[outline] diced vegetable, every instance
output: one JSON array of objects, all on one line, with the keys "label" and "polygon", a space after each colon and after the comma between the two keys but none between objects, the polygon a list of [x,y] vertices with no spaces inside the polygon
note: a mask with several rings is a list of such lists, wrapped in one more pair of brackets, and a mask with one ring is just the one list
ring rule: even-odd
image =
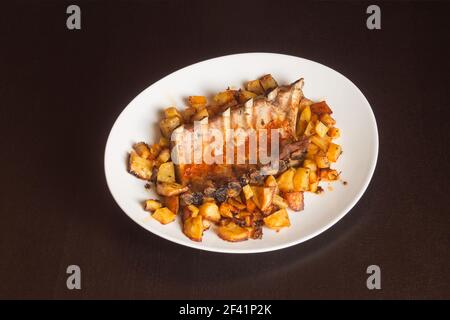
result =
[{"label": "diced vegetable", "polygon": [[339,128],[334,127],[330,128],[327,134],[327,135],[333,139],[336,139],[340,137],[340,130],[338,129]]},{"label": "diced vegetable", "polygon": [[140,157],[134,150],[130,152],[129,161],[129,172],[141,179],[148,180],[151,178],[152,173],[152,169],[154,164],[152,160],[147,159]]},{"label": "diced vegetable", "polygon": [[293,191],[294,189],[293,178],[295,173],[295,169],[291,168],[286,171],[280,175],[277,180],[278,186],[280,191],[285,192]]},{"label": "diced vegetable", "polygon": [[202,217],[203,216],[199,215],[194,217],[189,218],[184,222],[183,226],[183,230],[184,234],[190,238],[191,240],[200,242],[202,239],[203,232],[204,230],[204,226],[202,222]]},{"label": "diced vegetable", "polygon": [[157,209],[152,215],[153,219],[154,218],[162,224],[167,224],[175,220],[176,214],[175,215],[172,211],[165,207],[164,207]]},{"label": "diced vegetable", "polygon": [[164,113],[165,117],[167,118],[176,117],[180,117],[178,118],[182,119],[182,115],[180,113],[177,109],[176,107],[170,107],[166,109],[165,108]]},{"label": "diced vegetable", "polygon": [[260,83],[265,92],[267,93],[279,86],[278,85],[275,79],[269,74],[265,75],[260,78]]},{"label": "diced vegetable", "polygon": [[218,222],[220,220],[221,216],[219,211],[219,207],[213,202],[207,202],[203,204],[202,204],[199,209],[199,213],[203,218],[214,222]]},{"label": "diced vegetable", "polygon": [[324,168],[328,168],[330,165],[330,163],[327,157],[328,156],[316,155],[315,159],[317,164],[317,167],[321,169]]},{"label": "diced vegetable", "polygon": [[191,213],[191,217],[196,217],[198,215],[199,211],[199,210],[196,206],[192,205],[188,205],[187,207],[188,209]]},{"label": "diced vegetable", "polygon": [[157,160],[159,163],[163,163],[167,162],[170,158],[170,152],[169,148],[166,148],[162,149],[158,156]]},{"label": "diced vegetable", "polygon": [[174,196],[165,197],[164,202],[166,207],[171,211],[176,214],[178,214],[180,204],[178,195],[174,195]]},{"label": "diced vegetable", "polygon": [[178,117],[170,117],[172,118],[168,118],[161,120],[160,125],[161,132],[164,137],[168,139],[172,138],[171,137],[171,135],[174,129],[181,125],[181,119]]},{"label": "diced vegetable", "polygon": [[288,203],[286,202],[284,198],[279,195],[275,194],[273,199],[273,203],[281,209],[283,209],[288,207]]},{"label": "diced vegetable", "polygon": [[188,186],[183,186],[177,183],[158,182],[157,185],[157,193],[164,196],[171,196],[178,195],[187,191],[188,190]]},{"label": "diced vegetable", "polygon": [[306,168],[297,168],[297,169],[294,175],[293,181],[294,187],[294,191],[307,191],[309,186],[309,181],[310,169]]},{"label": "diced vegetable", "polygon": [[233,216],[232,210],[233,206],[226,202],[224,202],[220,205],[219,209],[220,215],[226,218],[232,218]]},{"label": "diced vegetable", "polygon": [[324,137],[326,134],[328,130],[328,127],[320,121],[317,121],[315,127],[315,131],[320,137]]},{"label": "diced vegetable", "polygon": [[290,226],[290,222],[288,214],[286,210],[287,209],[281,209],[263,219],[266,226],[272,229],[279,230],[284,227],[286,227]]},{"label": "diced vegetable", "polygon": [[303,210],[304,206],[304,196],[303,192],[289,192],[283,194],[284,199],[287,201],[289,208],[290,208],[295,211],[299,211]]},{"label": "diced vegetable", "polygon": [[239,103],[243,104],[244,103],[250,99],[251,99],[257,96],[255,93],[249,91],[243,90],[239,90],[238,95],[238,97]]},{"label": "diced vegetable", "polygon": [[145,143],[144,142],[140,142],[133,145],[133,148],[139,156],[145,159],[148,159],[150,156],[150,150],[149,146]]},{"label": "diced vegetable", "polygon": [[157,176],[157,182],[174,183],[175,181],[175,170],[173,162],[167,162],[160,165]]},{"label": "diced vegetable", "polygon": [[162,205],[159,201],[151,199],[145,201],[145,205],[144,207],[146,211],[148,211],[153,212],[162,207]]},{"label": "diced vegetable", "polygon": [[218,233],[219,237],[226,241],[235,242],[247,240],[249,236],[249,231],[245,228],[239,226],[235,223],[233,222],[229,222],[229,223],[219,227],[218,229]]},{"label": "diced vegetable", "polygon": [[312,104],[310,107],[312,112],[320,115],[325,113],[330,114],[332,113],[332,111],[325,101],[323,101],[321,102]]},{"label": "diced vegetable", "polygon": [[256,94],[257,95],[262,95],[264,94],[264,90],[259,80],[254,80],[246,83],[245,88],[246,86],[246,90]]},{"label": "diced vegetable", "polygon": [[340,145],[332,143],[330,143],[329,146],[327,153],[327,158],[332,162],[336,162],[341,154],[342,151]]},{"label": "diced vegetable", "polygon": [[247,199],[247,200],[253,197],[253,195],[254,195],[251,187],[248,184],[246,185],[242,188],[242,190],[244,194],[245,199]]}]

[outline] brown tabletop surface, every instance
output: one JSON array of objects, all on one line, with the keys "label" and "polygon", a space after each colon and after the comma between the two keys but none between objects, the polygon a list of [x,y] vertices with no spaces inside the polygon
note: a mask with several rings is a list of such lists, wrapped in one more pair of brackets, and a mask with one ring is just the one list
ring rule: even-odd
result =
[{"label": "brown tabletop surface", "polygon": [[[66,25],[68,1],[10,1],[1,5],[0,20],[0,128],[2,179],[0,186],[0,298],[70,298],[287,299],[320,298],[450,298],[450,254],[449,138],[450,6],[449,2],[377,2],[381,9],[381,30],[369,30],[366,26],[368,2],[232,1],[75,1],[81,8],[81,30],[67,30]],[[114,201],[106,186],[103,161],[105,143],[113,122],[129,101],[150,84],[179,68],[213,57],[242,52],[276,52],[307,58],[324,64],[346,75],[361,89],[371,104],[378,123],[380,146],[377,167],[369,187],[359,202],[341,221],[324,233],[304,243],[284,250],[263,254],[231,255],[199,251],[172,243],[144,230],[127,217]],[[66,268],[74,263],[82,269],[82,290],[68,290]],[[366,267],[373,264],[381,267],[381,290],[368,290]]]}]

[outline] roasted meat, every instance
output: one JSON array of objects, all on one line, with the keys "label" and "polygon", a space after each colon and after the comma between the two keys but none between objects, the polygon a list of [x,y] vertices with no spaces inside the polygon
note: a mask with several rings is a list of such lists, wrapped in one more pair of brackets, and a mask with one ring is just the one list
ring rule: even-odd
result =
[{"label": "roasted meat", "polygon": [[[220,193],[214,196],[225,202],[227,192],[219,192],[234,182],[249,181],[254,184],[261,184],[264,180],[264,176],[270,174],[276,174],[285,170],[289,165],[291,159],[300,159],[307,149],[308,139],[304,137],[298,139],[296,135],[296,127],[299,103],[303,96],[303,78],[288,86],[284,86],[273,89],[265,96],[260,96],[250,99],[243,104],[231,106],[214,116],[205,118],[196,124],[189,123],[177,128],[172,135],[172,153],[177,160],[176,170],[178,178],[182,185],[188,185],[190,190],[203,192],[206,188],[213,188]],[[276,154],[278,166],[261,162],[259,158],[255,160],[248,151],[253,137],[257,143],[258,154]],[[278,152],[274,153],[270,130],[276,130],[278,134]],[[265,144],[257,134],[262,129],[268,130]],[[202,158],[205,152],[215,158],[213,162],[209,162]],[[237,153],[240,147],[244,152],[244,158],[239,161]],[[192,140],[201,132],[202,140],[198,144]],[[210,132],[220,132],[220,138]],[[224,144],[219,144],[220,139]],[[200,160],[196,155],[200,155]]]}]

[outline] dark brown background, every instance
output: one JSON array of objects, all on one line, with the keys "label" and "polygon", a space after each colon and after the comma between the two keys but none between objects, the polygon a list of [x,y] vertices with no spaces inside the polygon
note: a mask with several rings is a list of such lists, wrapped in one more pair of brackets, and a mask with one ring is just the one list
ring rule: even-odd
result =
[{"label": "dark brown background", "polygon": [[[449,3],[382,3],[382,31],[369,31],[365,25],[367,2],[234,1],[76,1],[82,8],[82,31],[67,31],[65,8],[73,2],[53,1],[18,1],[0,7],[0,164],[2,168],[0,191],[0,298],[191,298],[450,298],[449,165],[449,51],[450,7]],[[372,105],[379,126],[380,150],[377,168],[367,192],[346,217],[325,233],[303,244],[277,252],[249,255],[229,255],[203,252],[180,246],[154,236],[131,221],[114,202],[106,186],[103,167],[103,153],[108,133],[115,119],[131,99],[156,80],[182,67],[205,59],[228,54],[253,51],[278,52],[308,58],[329,66],[349,77],[364,93]],[[77,263],[82,269],[82,291],[66,290],[66,266]],[[369,291],[366,287],[366,267],[375,263],[382,268],[382,291]]]}]

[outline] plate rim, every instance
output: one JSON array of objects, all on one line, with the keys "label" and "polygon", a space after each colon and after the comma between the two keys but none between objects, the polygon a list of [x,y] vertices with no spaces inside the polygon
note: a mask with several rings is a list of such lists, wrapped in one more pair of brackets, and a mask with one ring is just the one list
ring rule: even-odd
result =
[{"label": "plate rim", "polygon": [[[232,254],[238,254],[261,253],[275,251],[291,247],[309,240],[316,237],[338,223],[359,201],[367,189],[371,181],[375,171],[378,159],[379,147],[379,135],[377,122],[372,107],[366,97],[356,85],[348,78],[338,71],[321,63],[308,59],[288,54],[265,52],[244,52],[216,57],[196,62],[168,74],[145,88],[126,105],[117,117],[111,128],[106,141],[104,152],[104,170],[106,182],[110,193],[118,206],[131,220],[139,225],[147,231],[174,243],[188,247],[205,251]],[[369,169],[369,173],[366,177],[362,188],[358,192],[351,202],[341,211],[341,213],[324,226],[318,229],[307,236],[282,244],[253,249],[233,248],[232,249],[212,247],[200,242],[189,241],[184,242],[172,236],[156,230],[151,230],[143,222],[132,218],[118,201],[112,190],[111,183],[108,178],[107,163],[107,157],[111,142],[111,136],[117,124],[124,114],[127,109],[131,105],[142,95],[153,87],[167,78],[202,63],[210,63],[216,60],[233,57],[241,56],[244,55],[265,55],[276,56],[279,58],[293,58],[302,60],[305,62],[319,65],[336,73],[351,84],[357,92],[367,104],[369,108],[369,115],[374,125],[374,141],[373,150],[374,156],[371,160]]]}]

